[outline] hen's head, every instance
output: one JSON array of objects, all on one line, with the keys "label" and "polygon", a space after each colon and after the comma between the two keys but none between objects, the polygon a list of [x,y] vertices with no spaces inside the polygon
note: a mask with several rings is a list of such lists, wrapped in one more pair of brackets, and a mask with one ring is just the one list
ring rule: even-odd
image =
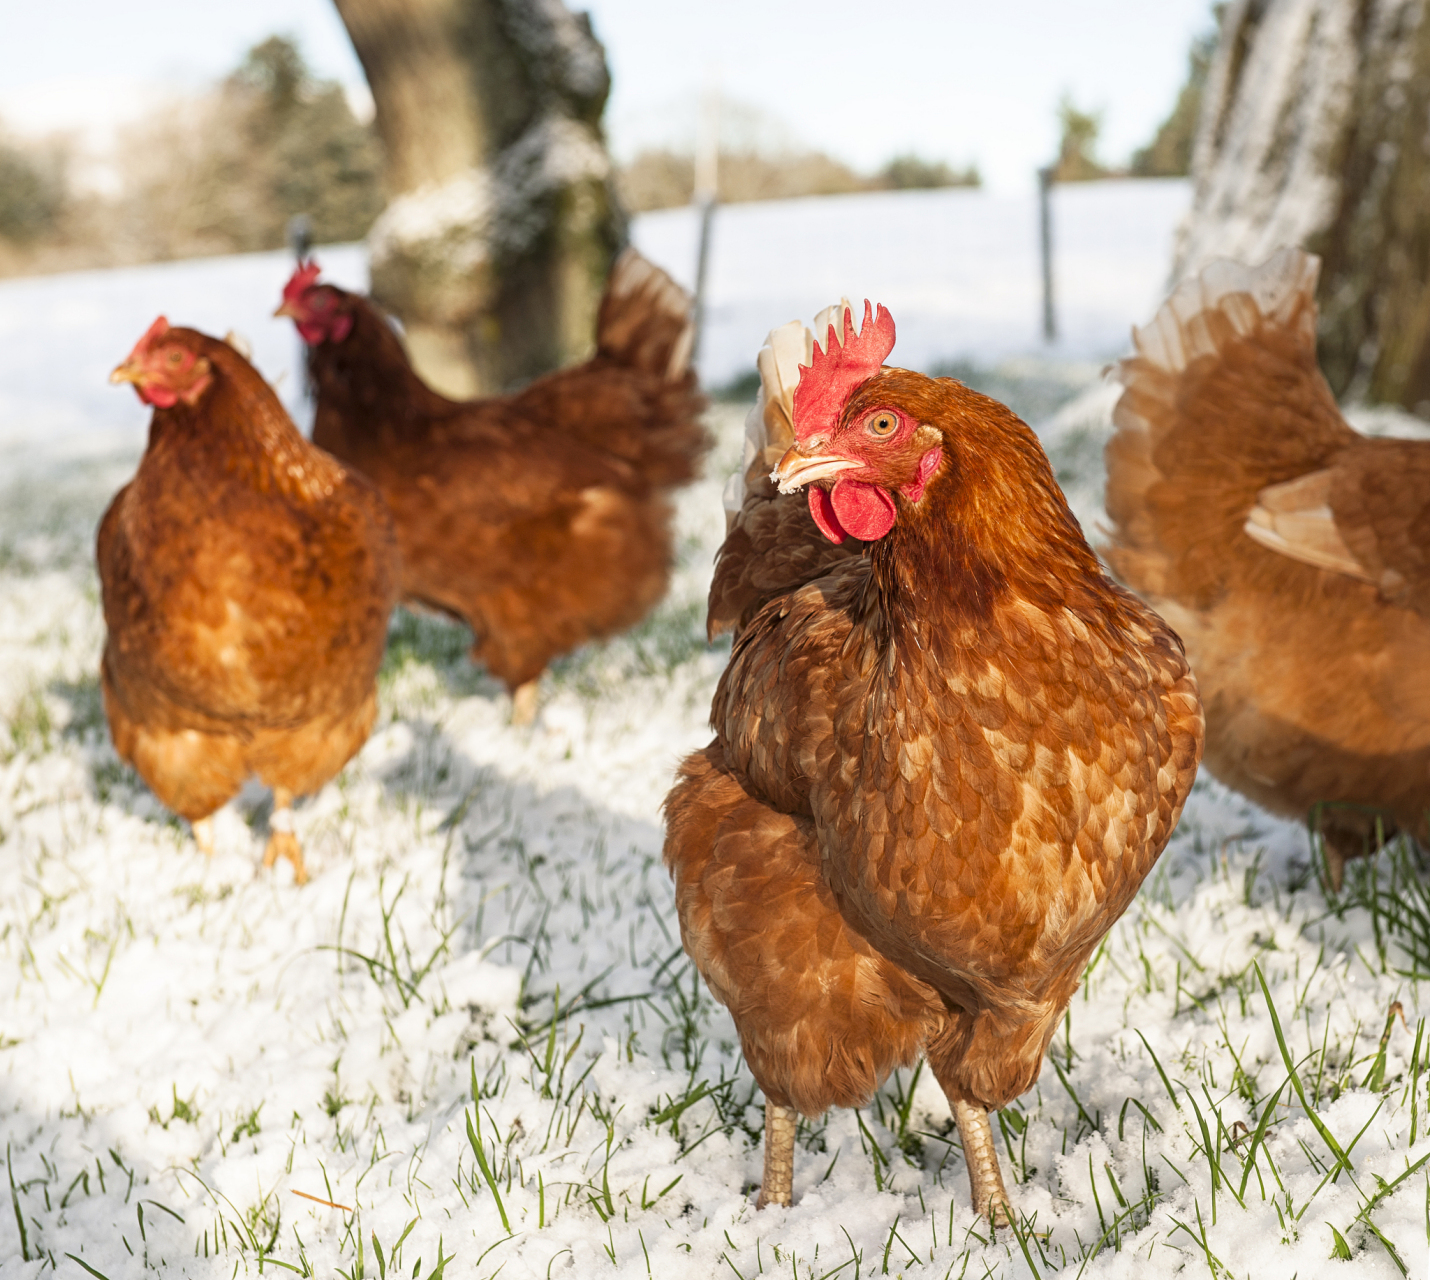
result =
[{"label": "hen's head", "polygon": [[195,348],[195,336],[192,331],[171,328],[165,317],[159,316],[138,342],[125,361],[115,368],[110,375],[111,383],[131,382],[142,401],[160,408],[168,408],[180,403],[196,405],[213,381],[213,368],[208,358]]},{"label": "hen's head", "polygon": [[292,318],[302,339],[310,345],[344,341],[352,330],[354,322],[352,302],[346,293],[330,285],[319,283],[320,269],[314,260],[300,264],[284,287],[282,303],[274,313],[276,317],[287,316]]},{"label": "hen's head", "polygon": [[784,455],[771,477],[784,493],[809,485],[810,512],[823,533],[837,544],[850,535],[867,542],[881,538],[891,530],[897,517],[896,493],[916,504],[943,460],[943,434],[921,410],[919,384],[933,381],[901,370],[881,368],[895,341],[894,321],[882,305],[875,314],[866,300],[862,327],[856,335],[850,310],[841,308],[843,336],[830,325],[823,350],[816,343],[810,365],[802,368],[793,399],[793,424],[798,443]]}]

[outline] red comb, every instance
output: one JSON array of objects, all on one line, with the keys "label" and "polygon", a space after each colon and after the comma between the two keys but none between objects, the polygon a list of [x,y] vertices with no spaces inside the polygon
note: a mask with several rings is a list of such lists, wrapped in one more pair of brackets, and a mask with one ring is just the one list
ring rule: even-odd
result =
[{"label": "red comb", "polygon": [[307,263],[300,263],[284,288],[282,294],[284,302],[299,302],[307,290],[316,284],[321,273],[318,265],[315,260],[310,259]]},{"label": "red comb", "polygon": [[844,309],[842,342],[831,323],[822,351],[816,342],[810,367],[801,366],[793,400],[793,419],[797,438],[802,441],[819,431],[833,427],[853,391],[879,369],[895,344],[895,326],[889,311],[880,304],[875,317],[870,303],[866,298],[863,322],[857,336],[853,331],[853,318],[850,309]]},{"label": "red comb", "polygon": [[130,354],[129,359],[134,360],[148,350],[152,344],[169,330],[170,326],[165,316],[159,315],[138,341]]}]

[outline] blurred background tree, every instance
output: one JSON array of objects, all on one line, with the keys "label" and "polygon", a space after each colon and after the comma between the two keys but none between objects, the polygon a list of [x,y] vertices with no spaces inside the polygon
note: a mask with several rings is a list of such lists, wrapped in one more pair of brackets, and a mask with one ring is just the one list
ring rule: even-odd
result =
[{"label": "blurred background tree", "polygon": [[274,35],[248,51],[239,67],[210,92],[157,109],[121,134],[116,154],[117,191],[76,191],[70,180],[64,143],[0,144],[0,273],[113,265],[282,247],[288,217],[301,211],[310,215],[317,240],[331,242],[361,240],[381,208],[381,151],[371,128],[357,121],[339,84],[315,78],[292,39]]},{"label": "blurred background tree", "polygon": [[1219,37],[1209,65],[1194,150],[1195,202],[1180,232],[1175,271],[1179,277],[1222,255],[1258,263],[1284,244],[1300,245],[1321,255],[1319,354],[1322,369],[1339,397],[1398,404],[1430,418],[1430,50],[1429,0],[1235,0],[1222,12]]},{"label": "blurred background tree", "polygon": [[1096,180],[1114,176],[1114,171],[1103,165],[1095,156],[1101,127],[1100,113],[1082,111],[1065,93],[1058,108],[1061,133],[1058,157],[1054,167],[1053,181],[1061,183]]},{"label": "blurred background tree", "polygon": [[47,233],[56,223],[64,207],[66,192],[65,157],[60,149],[22,149],[0,138],[0,238],[19,246],[27,246]]},{"label": "blurred background tree", "polygon": [[282,247],[287,220],[295,213],[308,213],[318,242],[360,240],[380,210],[380,154],[371,130],[357,122],[339,85],[314,79],[293,40],[274,35],[250,50],[239,67],[214,92],[186,109],[160,112],[129,133],[122,144],[121,170],[127,178],[117,217],[118,233],[129,242],[124,256],[141,260]]},{"label": "blurred background tree", "polygon": [[980,188],[982,184],[981,174],[976,163],[957,169],[942,161],[929,161],[910,152],[893,157],[875,176],[873,182],[874,189],[905,190],[923,190],[956,187]]},{"label": "blurred background tree", "polygon": [[262,184],[267,187],[270,224],[264,235],[270,243],[277,242],[292,215],[305,212],[311,220],[314,239],[321,243],[357,240],[366,234],[381,208],[380,149],[372,130],[357,123],[339,85],[315,82],[292,41],[272,36],[251,50],[230,83],[230,93],[249,99],[245,117],[251,155],[262,158]]},{"label": "blurred background tree", "polygon": [[390,201],[370,236],[373,295],[402,319],[415,366],[434,386],[457,397],[496,392],[591,353],[597,306],[612,260],[626,238],[626,220],[616,196],[600,121],[610,85],[604,54],[585,15],[573,15],[557,0],[334,0],[371,85],[386,158]]},{"label": "blurred background tree", "polygon": [[1182,177],[1190,175],[1193,148],[1208,71],[1217,41],[1217,32],[1213,30],[1195,39],[1189,54],[1188,75],[1171,112],[1148,145],[1134,152],[1130,168],[1131,175],[1137,177]]},{"label": "blurred background tree", "polygon": [[[844,194],[876,190],[902,190],[981,186],[981,177],[975,164],[959,170],[942,161],[932,161],[910,154],[895,157],[874,174],[868,177],[822,152],[795,147],[722,149],[718,161],[719,201],[726,204],[775,199]],[[691,204],[694,181],[694,156],[688,151],[649,147],[618,171],[618,189],[625,207],[634,213]]]}]

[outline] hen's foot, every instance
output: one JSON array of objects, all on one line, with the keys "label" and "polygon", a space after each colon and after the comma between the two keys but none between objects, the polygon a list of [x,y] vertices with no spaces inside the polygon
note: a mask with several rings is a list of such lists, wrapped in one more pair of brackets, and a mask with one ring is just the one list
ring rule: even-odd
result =
[{"label": "hen's foot", "polygon": [[1370,856],[1398,834],[1398,826],[1390,815],[1353,807],[1325,805],[1317,815],[1316,824],[1321,836],[1326,878],[1331,891],[1338,895],[1342,888],[1346,863],[1358,858]]},{"label": "hen's foot", "polygon": [[290,860],[294,868],[295,882],[300,885],[306,883],[308,878],[301,847],[295,834],[291,832],[276,831],[271,834],[264,853],[263,864],[266,868],[271,868],[280,857]]},{"label": "hen's foot", "polygon": [[193,837],[200,852],[211,858],[215,851],[213,818],[209,816],[195,821],[191,823]]},{"label": "hen's foot", "polygon": [[756,1206],[761,1209],[769,1205],[789,1206],[792,1202],[793,1159],[797,1114],[794,1109],[767,1101],[764,1143],[764,1169],[761,1189]]},{"label": "hen's foot", "polygon": [[518,686],[512,695],[511,724],[518,726],[530,725],[536,717],[538,705],[539,677]]},{"label": "hen's foot", "polygon": [[292,793],[282,788],[274,788],[274,808],[270,818],[270,837],[264,853],[263,865],[270,869],[280,857],[287,858],[293,865],[296,884],[305,884],[308,878],[300,844],[293,830]]},{"label": "hen's foot", "polygon": [[959,1100],[954,1102],[953,1109],[964,1151],[965,1162],[969,1173],[973,1206],[993,1227],[1011,1225],[1014,1215],[1004,1184],[987,1109],[970,1102]]}]

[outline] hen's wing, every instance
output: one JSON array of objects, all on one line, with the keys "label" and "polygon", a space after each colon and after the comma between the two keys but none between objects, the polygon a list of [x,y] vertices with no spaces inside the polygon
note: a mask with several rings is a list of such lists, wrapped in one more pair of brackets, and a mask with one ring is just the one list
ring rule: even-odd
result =
[{"label": "hen's wing", "polygon": [[1330,466],[1261,491],[1247,521],[1246,532],[1258,543],[1293,559],[1375,584],[1387,600],[1424,612],[1430,607],[1430,444],[1421,441],[1362,440],[1335,456]]},{"label": "hen's wing", "polygon": [[[859,556],[864,544],[852,538],[836,545],[823,536],[810,516],[806,493],[780,495],[769,474],[795,440],[791,407],[801,365],[811,360],[813,334],[796,320],[770,332],[756,360],[762,384],[755,404],[747,417],[745,447],[741,470],[732,475],[724,493],[728,534],[720,549],[709,595],[707,630],[710,640],[727,631],[741,631],[766,602],[828,573],[841,563]],[[827,329],[833,306],[816,318],[816,331]]]},{"label": "hen's wing", "polygon": [[1143,594],[1204,608],[1229,581],[1251,577],[1274,583],[1287,573],[1286,548],[1272,549],[1247,527],[1263,491],[1307,476],[1362,439],[1345,422],[1316,364],[1314,291],[1319,262],[1301,251],[1287,249],[1254,270],[1232,262],[1216,262],[1178,288],[1149,325],[1133,332],[1138,354],[1122,362],[1117,373],[1126,387],[1113,415],[1118,430],[1107,446],[1107,511],[1115,526],[1108,558],[1121,577]]}]

